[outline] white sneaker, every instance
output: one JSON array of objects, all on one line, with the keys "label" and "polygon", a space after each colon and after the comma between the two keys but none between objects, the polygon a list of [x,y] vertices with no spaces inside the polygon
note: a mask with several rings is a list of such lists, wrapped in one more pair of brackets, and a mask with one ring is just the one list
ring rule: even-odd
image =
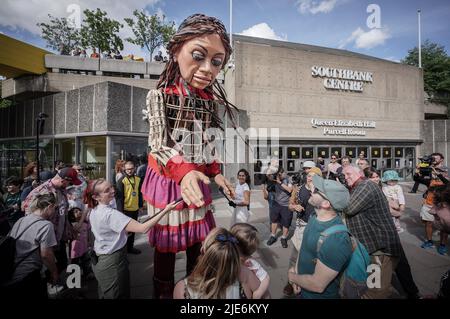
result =
[{"label": "white sneaker", "polygon": [[47,292],[50,298],[51,297],[56,297],[60,291],[64,290],[64,286],[56,284],[57,285],[52,285],[51,283],[47,283]]}]

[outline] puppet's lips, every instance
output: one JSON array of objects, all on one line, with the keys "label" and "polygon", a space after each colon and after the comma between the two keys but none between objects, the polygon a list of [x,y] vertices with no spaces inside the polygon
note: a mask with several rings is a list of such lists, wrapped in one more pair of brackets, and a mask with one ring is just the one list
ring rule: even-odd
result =
[{"label": "puppet's lips", "polygon": [[206,84],[208,84],[212,81],[207,77],[199,76],[198,75],[194,75],[195,80],[199,82],[202,82]]}]

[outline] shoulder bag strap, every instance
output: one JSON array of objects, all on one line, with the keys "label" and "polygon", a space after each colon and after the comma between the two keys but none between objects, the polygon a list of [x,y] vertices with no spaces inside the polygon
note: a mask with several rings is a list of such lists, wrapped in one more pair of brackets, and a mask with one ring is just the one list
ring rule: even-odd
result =
[{"label": "shoulder bag strap", "polygon": [[[40,245],[39,245],[34,249],[32,250],[18,261],[19,262],[15,263],[14,268],[15,269],[25,260],[33,253],[38,249],[40,248]],[[24,231],[22,231],[20,235],[16,238],[16,240],[21,236],[22,236],[24,232],[30,228],[31,226],[37,222],[41,221],[43,220],[36,220],[27,227],[26,227]]]},{"label": "shoulder bag strap", "polygon": [[336,224],[338,225],[334,225],[326,229],[322,232],[321,233],[317,243],[317,249],[316,247],[317,254],[318,254],[323,243],[327,237],[333,234],[341,232],[346,232],[350,234],[347,228],[344,224]]}]

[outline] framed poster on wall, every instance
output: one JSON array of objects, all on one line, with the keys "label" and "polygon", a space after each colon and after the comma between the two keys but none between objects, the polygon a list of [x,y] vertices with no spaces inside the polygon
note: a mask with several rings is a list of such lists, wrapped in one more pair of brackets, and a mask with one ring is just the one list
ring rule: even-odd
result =
[{"label": "framed poster on wall", "polygon": [[302,158],[305,159],[313,159],[314,155],[314,148],[312,147],[303,147],[302,150]]},{"label": "framed poster on wall", "polygon": [[324,158],[328,158],[329,156],[329,148],[327,147],[318,147],[318,156]]}]

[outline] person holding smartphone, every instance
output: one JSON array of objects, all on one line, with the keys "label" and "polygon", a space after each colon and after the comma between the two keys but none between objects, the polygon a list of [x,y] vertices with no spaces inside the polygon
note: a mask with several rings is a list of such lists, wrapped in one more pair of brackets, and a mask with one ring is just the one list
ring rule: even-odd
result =
[{"label": "person holding smartphone", "polygon": [[291,224],[293,216],[288,207],[289,203],[290,195],[293,189],[293,187],[288,178],[286,173],[282,167],[279,167],[276,177],[274,205],[273,209],[270,211],[271,229],[271,235],[267,243],[269,247],[277,241],[276,234],[279,223],[282,227],[283,233],[280,240],[283,248],[288,248],[287,237],[289,232],[289,228]]}]

